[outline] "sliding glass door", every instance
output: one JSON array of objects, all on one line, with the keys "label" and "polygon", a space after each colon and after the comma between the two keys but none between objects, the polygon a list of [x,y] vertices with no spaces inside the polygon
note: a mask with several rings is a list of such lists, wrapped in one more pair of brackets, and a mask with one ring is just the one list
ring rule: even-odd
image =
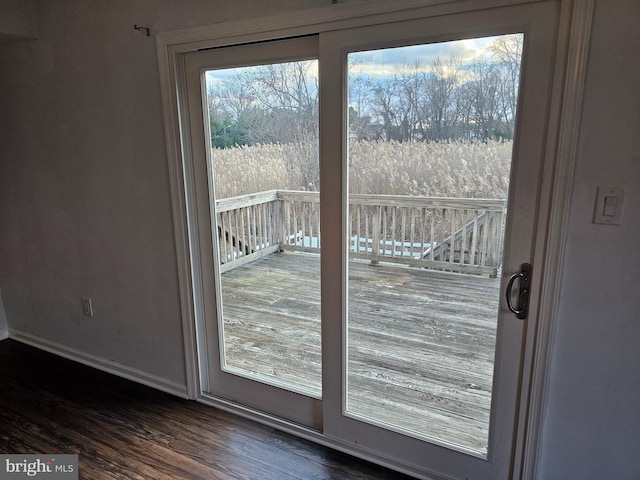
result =
[{"label": "sliding glass door", "polygon": [[323,181],[323,277],[342,278],[340,285],[328,283],[322,297],[342,300],[323,303],[324,434],[398,460],[411,471],[449,478],[510,478],[525,322],[505,308],[507,280],[532,258],[545,133],[542,127],[548,114],[556,9],[554,2],[475,12],[336,31],[320,36],[321,130],[321,177]]},{"label": "sliding glass door", "polygon": [[414,474],[448,478],[507,479],[511,474],[526,319],[516,318],[505,305],[507,283],[518,285],[530,273],[509,280],[533,255],[551,84],[557,4],[552,1],[326,31],[310,36],[211,49],[184,54],[187,135],[181,140],[188,155],[185,168],[190,216],[197,219],[190,231],[198,275],[194,280],[202,397],[230,403],[309,428],[335,444],[372,453]]},{"label": "sliding glass door", "polygon": [[504,220],[508,199],[523,37],[521,33],[353,52],[347,55],[348,155],[348,245],[346,413],[410,436],[453,445],[482,454],[487,454],[500,288],[497,272],[501,269],[504,246]]},{"label": "sliding glass door", "polygon": [[210,216],[209,225],[205,226],[203,248],[212,251],[206,294],[210,311],[203,329],[207,346],[202,352],[206,362],[205,391],[271,412],[295,422],[317,428],[321,426],[320,403],[322,387],[320,303],[320,238],[318,132],[318,81],[317,36],[303,39],[227,48],[194,54],[186,59],[187,74],[193,82],[190,92],[190,105],[203,107],[192,110],[194,122],[203,124],[203,141],[207,148],[201,153],[200,188],[201,202]]}]

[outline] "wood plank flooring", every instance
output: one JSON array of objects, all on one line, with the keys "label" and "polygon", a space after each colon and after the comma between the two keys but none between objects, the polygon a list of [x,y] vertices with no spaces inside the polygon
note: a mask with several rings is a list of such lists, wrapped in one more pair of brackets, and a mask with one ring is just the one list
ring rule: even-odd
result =
[{"label": "wood plank flooring", "polygon": [[0,341],[0,453],[30,454],[39,453],[79,454],[79,478],[90,480],[114,479],[133,480],[198,480],[285,480],[289,479],[364,480],[404,479],[408,477],[274,430],[256,423],[192,401],[187,401],[55,356],[11,340]]},{"label": "wood plank flooring", "polygon": [[[432,271],[421,269],[354,261],[349,263],[348,358],[348,407],[349,411],[415,434],[450,443],[484,453],[487,447],[499,289],[499,279]],[[273,254],[224,273],[222,281],[225,345],[227,365],[267,380],[272,379],[319,395],[321,382],[319,256],[301,253]]]}]

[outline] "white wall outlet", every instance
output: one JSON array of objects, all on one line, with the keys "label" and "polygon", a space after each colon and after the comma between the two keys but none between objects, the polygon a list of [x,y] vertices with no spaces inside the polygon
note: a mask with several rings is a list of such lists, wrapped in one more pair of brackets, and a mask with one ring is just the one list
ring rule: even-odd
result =
[{"label": "white wall outlet", "polygon": [[83,314],[86,316],[93,317],[93,311],[91,298],[87,297],[82,297],[82,304]]}]

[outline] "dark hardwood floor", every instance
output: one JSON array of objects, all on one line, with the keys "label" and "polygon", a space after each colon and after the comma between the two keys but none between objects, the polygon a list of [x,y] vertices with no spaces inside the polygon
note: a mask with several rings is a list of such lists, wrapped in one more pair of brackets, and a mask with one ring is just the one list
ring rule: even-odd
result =
[{"label": "dark hardwood floor", "polygon": [[192,401],[187,401],[61,358],[11,340],[0,341],[0,453],[31,454],[37,453],[78,454],[80,479],[238,479],[245,480],[322,479],[335,480],[358,479],[404,479],[408,477],[253,422]]}]

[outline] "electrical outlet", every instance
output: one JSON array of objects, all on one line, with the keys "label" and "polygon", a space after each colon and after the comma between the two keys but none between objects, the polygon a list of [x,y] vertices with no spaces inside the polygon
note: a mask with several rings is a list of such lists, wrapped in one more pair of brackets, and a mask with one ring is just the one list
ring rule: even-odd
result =
[{"label": "electrical outlet", "polygon": [[82,304],[83,314],[86,316],[93,317],[93,311],[91,298],[87,297],[82,297]]}]

